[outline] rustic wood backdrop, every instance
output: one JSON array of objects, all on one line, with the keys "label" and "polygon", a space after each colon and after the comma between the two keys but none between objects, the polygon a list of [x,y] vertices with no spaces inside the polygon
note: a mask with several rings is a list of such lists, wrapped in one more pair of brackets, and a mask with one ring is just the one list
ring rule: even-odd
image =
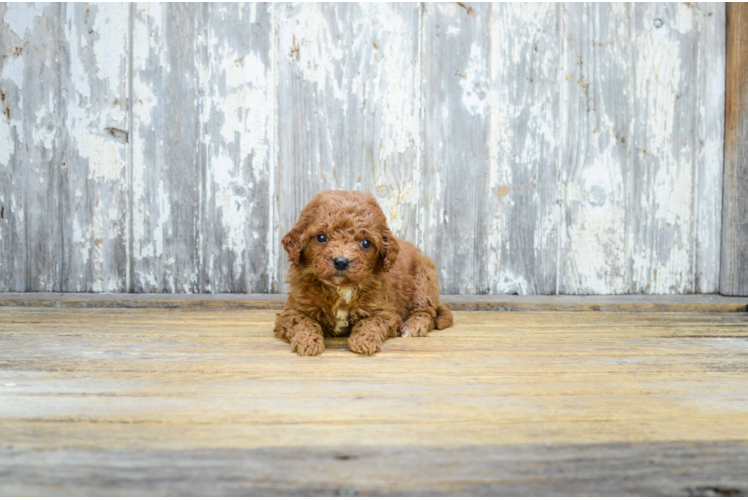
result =
[{"label": "rustic wood backdrop", "polygon": [[323,188],[368,189],[378,197],[396,234],[415,242],[439,263],[444,293],[511,293],[530,294],[709,293],[719,290],[725,99],[725,4],[125,4],[38,4],[0,3],[0,291],[185,292],[282,292],[286,262],[279,241],[309,198]]}]

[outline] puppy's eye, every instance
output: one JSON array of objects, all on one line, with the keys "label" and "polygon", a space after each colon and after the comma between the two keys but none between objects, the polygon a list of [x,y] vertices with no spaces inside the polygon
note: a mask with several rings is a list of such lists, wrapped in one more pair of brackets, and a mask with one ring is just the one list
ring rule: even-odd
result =
[{"label": "puppy's eye", "polygon": [[368,249],[371,245],[370,241],[366,240],[363,240],[360,242],[360,246],[364,249]]},{"label": "puppy's eye", "polygon": [[327,236],[323,234],[321,234],[316,237],[316,238],[318,242],[323,243],[327,242],[328,240]]}]

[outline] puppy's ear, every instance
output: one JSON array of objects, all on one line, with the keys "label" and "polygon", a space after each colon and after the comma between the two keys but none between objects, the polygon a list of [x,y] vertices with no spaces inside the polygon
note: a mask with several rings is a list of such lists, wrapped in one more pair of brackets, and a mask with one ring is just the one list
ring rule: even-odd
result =
[{"label": "puppy's ear", "polygon": [[302,216],[297,223],[282,239],[282,244],[285,250],[288,254],[289,261],[294,265],[300,265],[301,255],[306,246],[306,241],[303,236],[306,228],[306,219]]},{"label": "puppy's ear", "polygon": [[391,268],[395,261],[399,252],[399,245],[387,226],[382,232],[383,245],[380,250],[380,255],[383,259],[383,269],[386,273]]}]

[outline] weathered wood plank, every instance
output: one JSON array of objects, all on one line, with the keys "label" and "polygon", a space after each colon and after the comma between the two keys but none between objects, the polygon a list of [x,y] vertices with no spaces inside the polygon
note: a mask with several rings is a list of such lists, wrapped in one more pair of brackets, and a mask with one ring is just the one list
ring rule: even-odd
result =
[{"label": "weathered wood plank", "polygon": [[[480,295],[441,295],[441,302],[454,311],[546,311],[657,312],[748,312],[748,301],[716,295],[690,295],[604,295],[592,296],[560,295],[556,296]],[[286,294],[184,294],[174,295],[152,294],[108,294],[104,295],[69,293],[0,293],[0,306],[83,308],[170,308],[213,309],[281,309],[286,299]]]},{"label": "weathered wood plank", "polygon": [[[101,6],[0,5],[0,92],[0,290],[33,291],[240,292],[281,291],[286,259],[278,243],[310,196],[323,188],[368,189],[378,196],[396,233],[418,244],[438,262],[445,293],[687,293],[716,291],[721,247],[725,252],[722,282],[743,284],[742,212],[733,210],[744,190],[734,167],[725,171],[725,245],[721,245],[724,4],[699,4],[527,6],[462,4],[425,6],[405,4],[186,6],[181,5]],[[132,124],[127,121],[127,90],[132,86]]]},{"label": "weathered wood plank", "polygon": [[697,43],[698,63],[696,74],[698,88],[694,110],[697,132],[694,140],[697,148],[694,207],[695,243],[695,293],[719,293],[721,243],[722,235],[722,195],[724,155],[725,109],[725,44],[726,8],[725,3],[698,4],[699,39]]},{"label": "weathered wood plank", "polygon": [[748,199],[746,195],[748,191],[748,6],[740,3],[731,3],[727,5],[726,92],[726,109],[724,183],[722,223],[722,242],[720,292],[729,295],[748,295]]},{"label": "weathered wood plank", "polygon": [[694,107],[699,103],[697,77],[698,12],[693,4],[638,4],[633,7],[632,46],[634,61],[633,113],[635,122],[630,140],[632,149],[629,194],[629,233],[628,242],[631,271],[631,293],[685,293],[695,289],[694,252],[695,233],[694,220],[695,167],[698,150],[695,141],[698,126]]},{"label": "weathered wood plank", "polygon": [[573,3],[563,8],[564,54],[561,78],[559,82],[563,109],[562,156],[560,178],[561,199],[560,236],[558,262],[558,294],[628,293],[630,287],[630,250],[627,246],[628,178],[631,167],[631,134],[638,117],[632,116],[633,84],[632,45],[627,40],[631,32],[632,5],[616,3]]},{"label": "weathered wood plank", "polygon": [[0,289],[18,291],[61,291],[63,284],[63,250],[60,193],[63,174],[61,140],[62,117],[59,50],[62,22],[60,4],[6,3],[0,6],[0,58],[0,95],[2,102],[0,120],[0,267]]},{"label": "weathered wood plank", "polygon": [[418,494],[743,494],[746,490],[748,439],[748,366],[740,360],[748,354],[748,319],[745,314],[660,313],[456,313],[456,326],[425,338],[391,339],[374,358],[356,356],[345,349],[345,339],[328,339],[326,353],[314,360],[293,355],[286,344],[271,336],[274,311],[221,311],[6,308],[0,316],[0,494],[259,494],[263,493]]},{"label": "weathered wood plank", "polygon": [[306,448],[263,448],[259,449],[134,451],[130,450],[35,450],[0,448],[0,467],[5,473],[0,491],[3,496],[104,496],[166,495],[173,496],[260,496],[564,496],[589,495],[612,496],[742,496],[748,494],[748,441],[697,442],[678,441],[661,443],[613,443],[590,445],[477,446],[465,447],[361,446]]},{"label": "weathered wood plank", "polygon": [[456,326],[421,339],[393,339],[373,358],[358,357],[346,349],[345,339],[328,339],[326,353],[312,361],[292,355],[287,344],[271,336],[275,311],[92,310],[6,309],[0,319],[0,442],[17,448],[180,449],[253,448],[269,446],[440,446],[593,443],[655,441],[748,439],[747,366],[739,360],[748,353],[748,323],[744,314],[656,313],[627,314],[457,312]]},{"label": "weathered wood plank", "polygon": [[422,91],[423,107],[423,161],[419,215],[419,247],[435,260],[440,274],[442,291],[448,293],[474,293],[477,279],[476,248],[486,243],[475,239],[480,218],[488,214],[479,213],[476,193],[489,175],[489,131],[490,109],[489,34],[491,5],[487,4],[435,4],[423,5]]},{"label": "weathered wood plank", "polygon": [[61,60],[63,98],[59,108],[62,119],[62,163],[58,167],[62,176],[61,192],[57,194],[62,207],[63,225],[61,289],[65,291],[86,292],[126,292],[127,238],[127,204],[128,84],[129,6],[125,3],[96,4],[80,3],[62,5],[63,40],[58,56]]},{"label": "weathered wood plank", "polygon": [[201,145],[200,160],[203,164],[202,207],[200,230],[201,258],[201,274],[199,287],[202,292],[268,292],[273,285],[271,275],[271,239],[280,237],[271,230],[270,185],[276,164],[275,93],[274,38],[272,4],[205,4],[199,41],[200,61],[200,97]]},{"label": "weathered wood plank", "polygon": [[130,292],[199,292],[199,235],[201,207],[200,202],[201,177],[199,155],[200,126],[198,41],[202,6],[195,4],[135,4],[133,32],[132,161],[132,240]]},{"label": "weathered wood plank", "polygon": [[557,256],[557,229],[559,218],[558,187],[559,165],[559,60],[562,50],[559,28],[560,4],[492,4],[490,15],[490,86],[488,90],[490,106],[489,133],[490,164],[486,183],[485,172],[478,173],[475,217],[477,221],[475,241],[476,283],[467,293],[494,293],[547,294],[556,292]]},{"label": "weathered wood plank", "polygon": [[[276,6],[279,26],[279,151],[280,159],[277,188],[278,204],[278,239],[293,226],[301,209],[316,193],[324,189],[350,189],[369,190],[378,197],[394,233],[412,241],[416,239],[416,211],[419,203],[420,161],[418,152],[420,143],[419,4],[308,4],[281,4]],[[278,255],[278,278],[273,291],[283,290],[283,277],[287,268],[286,257],[281,251]]]}]

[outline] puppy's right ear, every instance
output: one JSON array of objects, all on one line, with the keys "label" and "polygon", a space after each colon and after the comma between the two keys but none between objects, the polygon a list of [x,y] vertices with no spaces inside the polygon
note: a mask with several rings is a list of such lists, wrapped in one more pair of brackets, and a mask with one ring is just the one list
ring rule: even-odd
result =
[{"label": "puppy's right ear", "polygon": [[303,236],[306,225],[304,218],[302,217],[297,223],[282,239],[282,244],[285,250],[288,254],[289,261],[294,265],[300,265],[301,254],[306,246],[306,242]]}]

